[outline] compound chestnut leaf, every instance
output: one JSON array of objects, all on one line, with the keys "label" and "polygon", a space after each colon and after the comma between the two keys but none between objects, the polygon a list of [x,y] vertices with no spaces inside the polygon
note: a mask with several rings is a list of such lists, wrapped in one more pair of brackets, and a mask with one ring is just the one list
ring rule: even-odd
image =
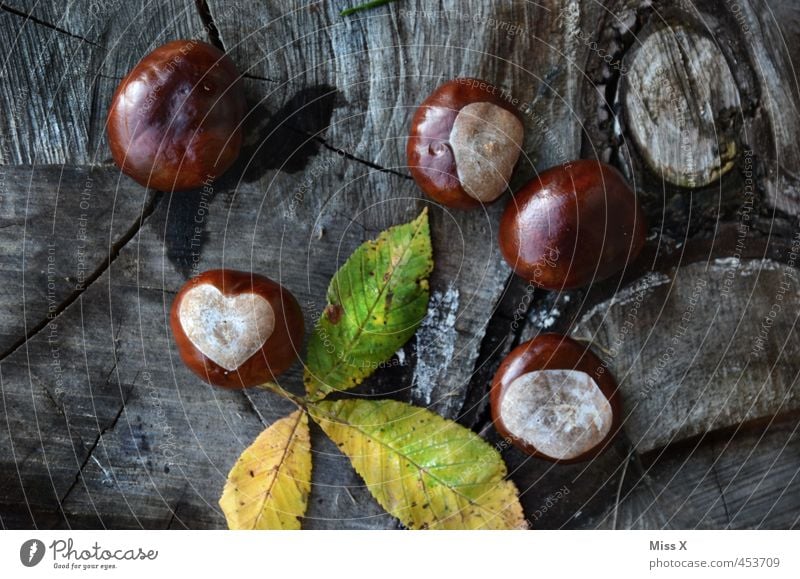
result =
[{"label": "compound chestnut leaf", "polygon": [[300,529],[300,519],[305,513],[309,494],[312,468],[308,416],[305,411],[299,410],[279,420],[262,432],[251,445],[243,452],[230,472],[219,503],[225,515],[230,529],[268,529],[291,530]]},{"label": "compound chestnut leaf", "polygon": [[410,529],[515,529],[526,527],[515,484],[505,479],[507,471],[499,452],[471,431],[422,408],[391,400],[378,401],[352,399],[336,401],[321,401],[308,408],[311,416],[348,457],[356,470],[380,505]]},{"label": "compound chestnut leaf", "polygon": [[433,262],[427,208],[413,222],[393,227],[381,233],[377,239],[362,244],[336,273],[330,284],[327,295],[328,304],[319,318],[309,343],[304,379],[309,399],[317,400],[334,391],[342,391],[355,387],[395,353],[413,335],[426,313],[429,294],[428,278],[433,268]]}]

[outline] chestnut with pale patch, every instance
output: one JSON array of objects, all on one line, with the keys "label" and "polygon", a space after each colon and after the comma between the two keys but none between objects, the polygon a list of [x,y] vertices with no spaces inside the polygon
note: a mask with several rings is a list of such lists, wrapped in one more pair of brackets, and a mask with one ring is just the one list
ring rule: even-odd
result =
[{"label": "chestnut with pale patch", "polygon": [[180,305],[179,316],[184,332],[195,347],[212,361],[229,371],[233,371],[260,349],[273,332],[275,324],[275,314],[269,303],[262,297],[252,292],[229,297],[224,295],[213,285],[203,284],[191,288],[185,295]]},{"label": "chestnut with pale patch", "polygon": [[502,397],[500,411],[504,418],[505,426],[509,433],[556,460],[570,460],[582,455],[601,443],[611,430],[613,417],[611,405],[591,376],[584,372],[573,370],[543,370],[523,374],[508,385]]},{"label": "chestnut with pale patch", "polygon": [[560,463],[572,463],[592,459],[607,449],[621,426],[621,402],[616,382],[607,365],[586,346],[566,336],[547,332],[519,345],[506,356],[495,374],[490,391],[490,400],[493,423],[499,434],[524,452],[532,456]]},{"label": "chestnut with pale patch", "polygon": [[494,85],[478,79],[462,78],[450,81],[438,87],[420,106],[413,117],[407,147],[408,164],[412,175],[419,187],[434,200],[449,207],[465,209],[475,208],[498,199],[508,187],[514,168],[521,153],[524,136],[524,127],[521,114],[512,104],[515,100],[507,98],[507,93]]},{"label": "chestnut with pale patch", "polygon": [[189,369],[206,382],[226,388],[246,388],[274,380],[295,362],[303,340],[304,324],[301,308],[290,292],[269,278],[257,274],[226,269],[206,271],[186,283],[176,297],[171,307],[170,322],[179,354]]}]

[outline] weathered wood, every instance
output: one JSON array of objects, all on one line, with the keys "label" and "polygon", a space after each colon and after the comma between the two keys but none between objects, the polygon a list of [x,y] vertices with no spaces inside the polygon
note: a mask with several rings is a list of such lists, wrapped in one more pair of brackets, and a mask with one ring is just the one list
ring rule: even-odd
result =
[{"label": "weathered wood", "polygon": [[487,433],[489,439],[502,452],[512,477],[518,487],[526,516],[532,529],[584,528],[587,524],[606,512],[615,499],[619,481],[624,470],[624,464],[628,456],[627,442],[618,437],[602,455],[589,462],[570,465],[557,465],[525,455],[497,437],[494,433]]},{"label": "weathered wood", "polygon": [[[754,0],[722,6],[712,0],[653,4],[636,0],[614,0],[608,3],[598,34],[583,35],[582,40],[593,47],[585,67],[593,90],[584,90],[583,115],[587,137],[583,145],[583,156],[597,155],[618,165],[635,184],[652,220],[670,227],[673,223],[692,235],[714,222],[713,216],[734,220],[739,206],[735,198],[748,179],[764,192],[763,202],[791,214],[797,214],[798,158],[794,144],[800,127],[797,92],[793,71],[797,55],[784,35],[796,34],[800,15],[794,3],[781,0]],[[642,84],[634,78],[637,68],[647,68],[647,60],[638,58],[647,47],[662,44],[665,50],[657,59],[664,65],[665,76],[641,90],[654,103],[667,99],[668,109],[649,109],[654,119],[673,119],[704,110],[702,122],[696,118],[680,136],[671,131],[657,130],[666,141],[657,140],[650,120],[639,115],[634,118],[625,106],[638,96],[625,89]],[[709,166],[734,143],[737,156],[735,168],[706,187],[694,186],[689,200],[686,187],[673,186],[669,179],[691,186],[681,173],[702,163]],[[664,175],[650,169],[644,158],[654,159],[671,150],[682,156]],[[696,103],[691,99],[703,96],[704,90],[691,90],[701,78],[707,81],[708,100]],[[668,57],[682,46],[689,51],[683,65]],[[696,147],[690,133],[705,134],[708,146]],[[670,29],[683,31],[682,36],[681,42],[669,42]],[[731,94],[725,63],[732,74],[737,95]],[[658,149],[640,151],[643,138],[652,133],[648,146]],[[697,59],[688,59],[700,46],[705,47]],[[690,152],[680,153],[682,139]],[[656,62],[649,69],[657,70]]]},{"label": "weathered wood", "polygon": [[654,275],[618,292],[611,301],[598,304],[583,316],[574,327],[572,335],[590,339],[606,351],[604,360],[617,379],[622,393],[625,413],[623,428],[637,451],[641,453],[714,430],[800,410],[800,399],[794,387],[800,368],[800,342],[793,334],[800,308],[800,293],[794,264],[784,265],[771,261],[717,260],[680,267],[671,275]]},{"label": "weathered wood", "polygon": [[640,153],[655,174],[678,186],[693,189],[711,184],[732,168],[738,152],[736,138],[740,105],[738,89],[724,56],[716,47],[712,39],[680,24],[668,24],[649,34],[626,60],[627,69],[621,80],[621,88],[625,123]]},{"label": "weathered wood", "polygon": [[[303,125],[303,121],[286,114],[285,125],[322,138],[327,145],[406,177],[405,144],[409,119],[420,102],[443,80],[460,76],[474,76],[498,82],[524,113],[529,141],[514,181],[521,184],[540,169],[576,156],[580,140],[577,125],[559,122],[569,117],[578,92],[573,79],[585,49],[571,40],[571,30],[582,21],[591,22],[594,9],[576,12],[568,19],[560,18],[554,2],[542,18],[521,5],[477,6],[467,16],[460,2],[449,2],[434,10],[423,2],[407,2],[388,12],[377,12],[342,21],[331,3],[314,10],[302,9],[302,1],[234,9],[228,4],[208,3],[222,42],[238,60],[250,67],[247,73],[281,83],[266,86],[264,99],[271,100],[276,92],[312,86],[336,87],[336,104],[325,126]],[[489,215],[457,213],[432,218],[435,247],[448,248],[437,253],[433,299],[435,308],[417,338],[419,356],[413,380],[415,401],[452,416],[461,406],[487,320],[486,308],[496,301],[509,274],[494,242],[501,203],[489,208]],[[361,222],[374,223],[386,209],[386,194],[359,193],[354,210],[365,210]],[[538,61],[530,65],[505,57],[510,50],[515,54],[538,54]],[[554,47],[546,52],[536,52],[537,39],[549,34]],[[286,51],[285,36],[273,34],[277,25],[294,39]],[[443,43],[441,38],[457,38],[460,42]],[[323,30],[330,36],[311,34],[312,30]],[[575,59],[564,63],[564,53]],[[555,74],[555,79],[544,78],[545,74]],[[410,197],[419,196],[413,188]]]},{"label": "weathered wood", "polygon": [[[165,354],[171,347],[164,317],[169,297],[192,272],[222,265],[266,272],[291,288],[305,306],[309,325],[323,304],[324,289],[331,275],[359,242],[392,224],[412,218],[422,206],[416,188],[403,172],[406,117],[440,79],[467,73],[489,78],[515,71],[521,105],[536,95],[536,78],[503,58],[475,59],[474,67],[419,75],[424,83],[377,77],[356,64],[357,54],[332,58],[322,36],[307,34],[297,46],[275,52],[274,58],[291,59],[256,75],[290,79],[284,87],[262,80],[249,81],[248,92],[256,106],[242,167],[216,186],[218,195],[166,196],[140,233],[120,253],[107,272],[62,314],[63,341],[73,345],[79,304],[96,333],[82,345],[90,360],[87,381],[77,370],[63,379],[71,385],[62,408],[67,417],[88,406],[102,388],[119,390],[120,395],[95,412],[99,423],[81,429],[74,464],[55,485],[69,524],[92,526],[111,515],[115,526],[158,526],[172,519],[170,511],[180,499],[179,512],[192,512],[191,526],[221,525],[216,507],[202,516],[199,511],[214,505],[225,473],[241,449],[225,433],[224,419],[195,411],[180,419],[185,398],[208,397],[210,391]],[[417,356],[426,356],[426,343],[452,339],[456,347],[448,371],[417,372],[415,396],[417,400],[430,388],[432,405],[453,416],[460,408],[485,324],[508,274],[496,251],[493,227],[500,205],[489,214],[433,214],[433,237],[438,250],[433,295],[458,295],[456,323],[420,334]],[[323,455],[315,471],[315,485],[334,479],[358,498],[352,501],[341,491],[320,493],[309,512],[309,526],[394,525],[374,504],[342,456],[331,462]],[[375,47],[367,54],[378,70],[390,70],[402,59],[419,53],[412,47],[419,34],[415,15],[384,11],[382,25],[354,31],[354,23],[340,20],[331,5],[320,13],[346,46],[363,33]],[[176,469],[156,450],[166,445],[147,392],[156,392],[169,431],[182,448],[198,448],[198,438],[207,461]],[[397,161],[387,163],[389,171],[374,169],[352,160],[386,134],[385,148]],[[268,26],[244,44],[232,39],[233,54],[244,71],[256,59],[236,53],[243,45],[263,50],[279,39]],[[266,423],[280,416],[270,394],[247,394]],[[384,42],[395,17],[404,18],[406,44],[393,51]],[[310,51],[318,55],[313,82],[292,77],[310,73],[298,64]],[[29,363],[43,369],[47,351],[39,334],[25,345],[45,350]],[[197,417],[211,433],[194,439],[185,432]],[[505,46],[509,40],[505,31],[486,25],[486,36]],[[212,410],[221,398],[242,405],[244,395],[213,392]],[[370,80],[385,83],[378,97],[360,95]],[[523,14],[495,14],[484,8],[487,22],[509,20]],[[124,490],[131,513],[112,508]],[[432,35],[438,21],[455,13],[455,6],[428,22]],[[23,471],[32,478],[43,464],[34,458]],[[372,114],[394,117],[388,128],[369,119]],[[222,42],[227,42],[225,13],[218,20]],[[165,497],[161,504],[147,499],[154,487]],[[165,368],[175,368],[175,383],[158,374]],[[463,52],[473,55],[486,39],[478,39]],[[291,15],[290,7],[274,4],[262,13],[279,10]],[[24,365],[16,354],[6,361],[8,368]],[[176,396],[175,386],[203,394]],[[321,22],[301,20],[296,26],[318,28]],[[455,22],[454,29],[472,30],[472,22]],[[300,370],[296,367],[285,381],[298,383]],[[543,109],[569,109],[565,103],[549,103]],[[465,57],[440,62],[459,68]],[[187,488],[177,486],[183,475],[193,483]],[[370,163],[385,163],[383,156],[367,156]],[[247,10],[230,10],[237,18],[247,16]],[[142,450],[136,436],[145,438],[149,449]],[[338,73],[360,74],[359,82]],[[426,66],[438,65],[438,59],[428,58]],[[303,259],[297,259],[297,248],[305,248]],[[533,19],[526,11],[524,20],[533,27]],[[79,351],[69,351],[69,359],[78,358]],[[348,155],[338,155],[333,148],[343,148]],[[199,217],[200,233],[191,225]],[[88,516],[94,503],[98,517]],[[141,470],[141,459],[152,464]],[[117,338],[112,349],[108,334]]]},{"label": "weathered wood", "polygon": [[114,167],[27,167],[5,166],[0,168],[7,189],[0,206],[0,268],[3,272],[3,286],[0,298],[0,356],[4,356],[23,343],[25,337],[37,332],[49,320],[53,319],[94,280],[138,226],[140,217],[149,211],[156,197],[131,181],[119,178],[119,171]]},{"label": "weathered wood", "polygon": [[[798,87],[795,74],[797,62],[792,63],[792,56],[786,48],[796,43],[787,40],[782,34],[782,27],[788,31],[796,30],[800,15],[794,2],[769,2],[765,0],[751,0],[741,4],[740,10],[732,11],[733,20],[746,39],[742,44],[750,61],[759,88],[755,113],[745,129],[747,135],[753,137],[754,150],[765,157],[765,163],[759,168],[765,172],[763,183],[766,191],[766,200],[770,206],[794,215],[800,213],[800,153],[796,145],[800,136],[800,106],[798,99]],[[784,16],[779,19],[773,6]]]},{"label": "weathered wood", "polygon": [[110,99],[119,81],[142,56],[168,39],[191,37],[207,38],[207,32],[192,0],[146,5],[119,1],[77,0],[67,4],[56,2],[18,1],[4,2],[0,10],[0,45],[7,47],[0,68],[0,99],[4,110],[13,110],[16,114],[0,116],[0,135],[4,136],[10,147],[11,163],[31,165],[68,163],[81,165],[100,163],[111,157],[105,142],[105,122]]},{"label": "weathered wood", "polygon": [[798,467],[800,456],[800,440],[797,421],[773,424],[769,429],[729,434],[689,445],[658,457],[656,461],[630,465],[620,488],[619,503],[615,500],[604,514],[584,520],[584,528],[658,529],[793,529],[800,525],[800,501]]}]

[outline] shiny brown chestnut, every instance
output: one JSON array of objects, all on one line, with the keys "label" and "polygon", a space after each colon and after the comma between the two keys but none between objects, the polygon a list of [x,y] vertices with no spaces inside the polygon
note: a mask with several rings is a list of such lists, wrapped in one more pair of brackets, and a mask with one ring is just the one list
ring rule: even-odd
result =
[{"label": "shiny brown chestnut", "polygon": [[490,401],[494,425],[500,435],[528,454],[558,463],[573,463],[590,459],[600,454],[619,430],[621,421],[620,399],[616,383],[603,362],[586,347],[568,337],[555,334],[543,334],[517,347],[506,357],[496,373],[491,388]]},{"label": "shiny brown chestnut", "polygon": [[645,242],[646,232],[645,216],[634,193],[615,168],[595,160],[578,160],[549,169],[523,187],[509,202],[501,219],[499,231],[499,245],[504,258],[519,276],[544,289],[556,290],[577,288],[613,275],[637,258]]},{"label": "shiny brown chestnut", "polygon": [[505,191],[521,151],[524,131],[520,113],[515,108],[505,92],[491,84],[474,78],[460,78],[448,82],[437,88],[420,106],[413,117],[407,148],[408,165],[417,184],[427,195],[446,206],[464,209],[476,207],[494,201]]},{"label": "shiny brown chestnut", "polygon": [[196,40],[177,40],[161,46],[144,57],[121,82],[113,98],[108,117],[107,128],[110,147],[115,163],[128,175],[142,185],[165,191],[194,189],[224,173],[238,157],[242,142],[241,124],[245,110],[245,100],[241,80],[233,62],[222,52],[213,46]]},{"label": "shiny brown chestnut", "polygon": [[236,389],[258,385],[273,380],[294,362],[303,339],[304,327],[302,312],[298,303],[290,292],[277,283],[263,276],[227,269],[207,271],[188,281],[182,288],[172,304],[170,322],[180,355],[186,365],[203,380],[221,387]]}]

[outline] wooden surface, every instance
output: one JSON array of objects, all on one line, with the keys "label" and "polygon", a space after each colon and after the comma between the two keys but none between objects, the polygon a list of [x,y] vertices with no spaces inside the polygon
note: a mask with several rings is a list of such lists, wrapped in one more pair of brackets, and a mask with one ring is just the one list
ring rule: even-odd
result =
[{"label": "wooden surface", "polygon": [[[487,384],[506,351],[543,330],[588,338],[622,385],[627,415],[624,432],[609,451],[586,465],[554,466],[507,448],[503,451],[533,527],[788,528],[800,525],[800,452],[798,446],[797,220],[800,172],[797,82],[800,11],[788,0],[739,1],[735,15],[709,1],[651,4],[634,0],[506,2],[404,0],[345,19],[337,13],[351,1],[304,1],[130,3],[90,0],[63,2],[0,2],[0,37],[5,50],[0,71],[0,264],[4,283],[0,298],[0,384],[4,424],[0,429],[0,522],[4,527],[219,528],[225,524],[217,503],[229,468],[260,431],[290,410],[290,405],[266,392],[226,392],[198,382],[176,355],[166,320],[172,297],[190,275],[221,265],[266,274],[290,288],[300,301],[309,326],[322,307],[328,279],[360,242],[430,206],[436,267],[428,318],[415,338],[356,392],[406,400],[432,408],[500,443],[488,416]],[[496,227],[507,196],[484,211],[454,212],[433,205],[418,192],[405,165],[405,140],[412,111],[441,81],[458,76],[477,76],[501,85],[520,101],[526,124],[525,154],[512,181],[514,189],[547,167],[579,157],[598,157],[618,165],[633,183],[651,222],[644,255],[621,276],[585,290],[556,294],[533,290],[511,275],[496,249]],[[117,82],[149,49],[181,36],[199,38],[225,48],[243,73],[250,107],[245,150],[238,165],[214,185],[214,194],[145,191],[113,167],[104,134],[105,114]],[[313,428],[314,475],[306,528],[396,528],[334,445]],[[283,383],[299,386],[303,369],[297,364]],[[647,67],[641,59],[654,50],[664,61]],[[764,317],[772,318],[760,343]]]}]

